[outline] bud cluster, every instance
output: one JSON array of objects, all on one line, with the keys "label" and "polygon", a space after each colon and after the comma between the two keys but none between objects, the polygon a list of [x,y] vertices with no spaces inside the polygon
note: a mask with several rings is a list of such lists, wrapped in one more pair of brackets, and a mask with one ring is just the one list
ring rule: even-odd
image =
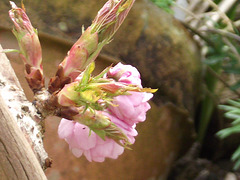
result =
[{"label": "bud cluster", "polygon": [[51,78],[49,85],[49,92],[52,93],[64,87],[64,85],[71,82],[75,80],[75,79],[88,65],[94,61],[99,54],[104,45],[108,44],[115,33],[125,19],[135,0],[110,0],[106,2],[106,3],[98,13],[91,26],[89,26],[84,32],[84,28],[81,36],[78,41],[74,44],[63,61],[58,67],[55,77]]}]

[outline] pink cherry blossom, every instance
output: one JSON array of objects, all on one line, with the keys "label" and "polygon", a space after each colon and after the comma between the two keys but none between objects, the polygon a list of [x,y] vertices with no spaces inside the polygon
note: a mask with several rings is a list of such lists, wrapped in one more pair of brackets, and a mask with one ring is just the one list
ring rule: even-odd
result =
[{"label": "pink cherry blossom", "polygon": [[[124,152],[124,148],[118,144],[112,139],[106,137],[105,141],[101,139],[98,135],[93,132],[89,133],[90,129],[86,126],[73,121],[62,119],[59,128],[58,133],[60,138],[65,139],[68,144],[70,149],[75,156],[79,157],[83,155],[90,161],[103,162],[106,158],[110,158],[115,159]],[[135,129],[137,123],[145,121],[146,117],[146,112],[151,108],[148,102],[152,97],[152,93],[128,91],[129,95],[121,95],[114,97],[113,102],[114,105],[110,106],[102,112],[104,116],[106,116],[116,125],[120,128],[123,133],[127,136],[130,143],[133,144],[138,133]],[[137,69],[132,66],[119,63],[115,67],[111,68],[104,78],[111,78],[118,82],[116,83],[131,84],[139,86],[137,87],[142,87],[141,83],[140,74]]]},{"label": "pink cherry blossom", "polygon": [[[133,126],[136,122],[137,123],[145,121],[146,117],[146,112],[151,108],[148,102],[153,96],[153,94],[149,93],[141,92],[137,92],[129,91],[130,95],[121,95],[114,98],[113,102],[116,106],[110,106],[109,109],[110,112],[119,119],[120,119],[129,125]],[[130,65],[123,65],[122,63],[118,63],[117,65],[111,68],[107,74],[107,78],[112,78],[120,82],[137,85],[140,87],[142,87],[141,83],[140,74],[136,68]]]},{"label": "pink cherry blossom", "polygon": [[142,87],[141,83],[140,74],[138,70],[134,67],[130,65],[123,65],[122,63],[118,63],[117,65],[111,68],[107,74],[108,79],[109,78],[112,78],[119,82],[123,82],[123,83],[136,85],[140,87]]},{"label": "pink cherry blossom", "polygon": [[146,117],[146,112],[151,108],[148,102],[147,101],[151,99],[153,95],[151,93],[139,92],[130,92],[131,95],[122,95],[115,97],[113,103],[116,105],[114,106],[110,106],[109,109],[110,112],[119,119],[120,119],[129,125],[133,126],[136,122],[137,123],[145,121]]},{"label": "pink cherry blossom", "polygon": [[[114,159],[118,158],[118,156],[122,154],[124,150],[124,147],[123,147],[118,144],[113,140],[106,137],[105,141],[103,140],[97,135],[93,132],[89,133],[90,129],[86,126],[76,122],[64,119],[62,119],[59,126],[58,131],[59,136],[61,139],[65,139],[65,140],[69,145],[69,147],[73,154],[77,157],[84,155],[90,162],[94,161],[99,162],[103,162],[106,158],[110,158]],[[131,127],[115,117],[108,115],[114,123],[121,128],[124,132],[129,137],[129,141],[134,144],[135,139],[133,137],[137,135],[137,131],[133,128],[135,128],[135,126]]]}]

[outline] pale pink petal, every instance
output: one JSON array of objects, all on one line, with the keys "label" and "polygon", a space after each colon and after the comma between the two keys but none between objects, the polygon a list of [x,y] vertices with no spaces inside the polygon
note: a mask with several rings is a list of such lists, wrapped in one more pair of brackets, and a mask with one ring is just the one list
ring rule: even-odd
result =
[{"label": "pale pink petal", "polygon": [[132,94],[127,96],[128,95],[126,95],[129,100],[133,105],[134,106],[136,106],[142,103],[144,99],[144,93],[140,92],[131,92],[133,91],[129,92]]},{"label": "pale pink petal", "polygon": [[64,139],[72,135],[73,134],[73,130],[74,128],[75,122],[65,119],[62,119],[60,122],[58,129],[58,132],[59,138]]},{"label": "pale pink petal", "polygon": [[98,162],[103,162],[105,159],[105,157],[93,157],[93,161]]},{"label": "pale pink petal", "polygon": [[90,150],[86,150],[88,151],[84,151],[84,155],[89,162],[92,162],[92,158]]},{"label": "pale pink petal", "polygon": [[110,107],[111,111],[113,111],[114,115],[115,113],[117,117],[121,119],[125,119],[125,117],[129,117],[130,118],[134,112],[134,107],[132,103],[126,95],[120,95],[122,96],[118,96],[114,98],[114,104],[116,104],[116,106],[112,106]]},{"label": "pale pink petal", "polygon": [[76,156],[78,158],[82,156],[83,152],[83,151],[77,148],[75,148],[71,149],[71,150],[74,156]]},{"label": "pale pink petal", "polygon": [[104,144],[99,145],[95,148],[91,150],[92,157],[96,160],[96,158],[103,157],[113,158],[116,159],[119,155],[123,153],[124,149],[122,146],[118,145],[115,141],[111,139],[107,139]]},{"label": "pale pink petal", "polygon": [[143,102],[146,102],[150,100],[153,96],[153,94],[151,93],[144,93],[144,97]]},{"label": "pale pink petal", "polygon": [[91,136],[89,132],[91,130],[88,127],[79,123],[76,123],[75,127],[74,128],[74,133],[76,140],[77,143],[79,148],[84,150],[88,150],[94,147],[95,147],[96,143],[96,135],[95,133],[91,133]]},{"label": "pale pink petal", "polygon": [[138,135],[137,131],[135,129],[136,125],[134,123],[132,126],[121,120],[116,117],[111,115],[107,115],[111,120],[114,123],[120,128],[122,129],[122,130],[127,136],[129,140],[129,142],[133,144],[135,142],[135,138],[134,137]]},{"label": "pale pink petal", "polygon": [[113,146],[112,153],[111,152],[111,157],[109,158],[116,159],[117,159],[119,155],[120,155],[124,152],[124,148],[118,144],[116,142]]},{"label": "pale pink petal", "polygon": [[91,151],[92,156],[95,157],[105,157],[111,154],[113,148],[113,144],[116,143],[116,142],[110,139],[106,139],[105,143],[104,144],[100,144],[93,149]]}]

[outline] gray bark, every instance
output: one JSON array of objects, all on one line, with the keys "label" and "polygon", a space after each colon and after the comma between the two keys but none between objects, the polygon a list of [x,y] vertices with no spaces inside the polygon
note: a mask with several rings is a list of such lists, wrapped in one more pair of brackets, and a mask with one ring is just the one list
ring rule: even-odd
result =
[{"label": "gray bark", "polygon": [[[19,179],[23,180],[28,179],[39,180],[46,179],[45,175],[42,168],[46,167],[46,163],[49,159],[43,147],[41,132],[40,133],[41,128],[33,117],[35,112],[36,117],[37,116],[36,111],[32,105],[27,101],[25,96],[12,68],[5,54],[0,53],[0,179],[8,179],[15,180]],[[0,45],[0,52],[2,49]]]}]

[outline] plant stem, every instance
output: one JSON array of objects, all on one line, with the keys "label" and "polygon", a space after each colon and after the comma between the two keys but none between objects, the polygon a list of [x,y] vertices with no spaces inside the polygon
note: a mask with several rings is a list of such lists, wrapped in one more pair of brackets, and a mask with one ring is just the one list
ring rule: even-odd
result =
[{"label": "plant stem", "polygon": [[[215,104],[215,102],[212,96],[208,94],[206,94],[204,100],[202,101],[201,108],[201,114],[199,119],[198,134],[197,140],[201,143],[202,143],[205,137],[207,128],[208,127]],[[217,76],[221,69],[221,63],[217,63],[219,64],[214,65],[211,70],[212,70],[211,72],[207,71],[205,79],[206,79],[206,83],[208,91],[212,94],[216,93],[215,92],[216,84],[218,80]],[[213,76],[212,74],[212,71],[215,72]]]}]

